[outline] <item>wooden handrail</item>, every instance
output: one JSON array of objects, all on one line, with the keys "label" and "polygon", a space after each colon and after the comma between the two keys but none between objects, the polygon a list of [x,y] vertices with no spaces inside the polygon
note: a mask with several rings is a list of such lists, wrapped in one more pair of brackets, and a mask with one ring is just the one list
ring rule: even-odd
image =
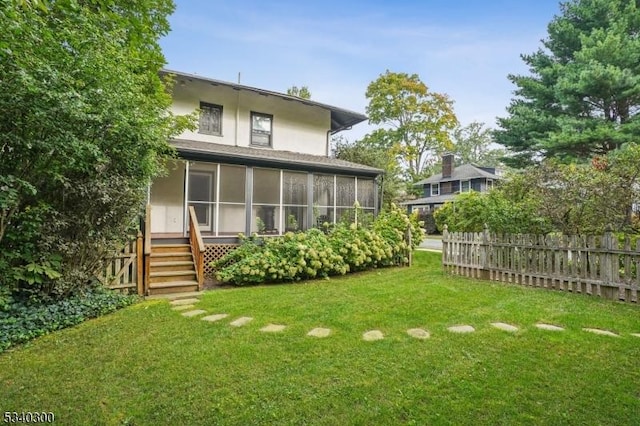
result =
[{"label": "wooden handrail", "polygon": [[204,279],[204,261],[205,247],[198,224],[197,217],[193,206],[189,206],[189,240],[194,262],[196,267],[198,286],[201,291]]},{"label": "wooden handrail", "polygon": [[151,248],[151,205],[147,203],[145,211],[144,241],[143,247],[144,251],[144,275],[142,292],[146,295],[149,291],[150,279]]},{"label": "wooden handrail", "polygon": [[145,216],[144,250],[145,255],[151,255],[151,205],[147,203],[146,207]]}]

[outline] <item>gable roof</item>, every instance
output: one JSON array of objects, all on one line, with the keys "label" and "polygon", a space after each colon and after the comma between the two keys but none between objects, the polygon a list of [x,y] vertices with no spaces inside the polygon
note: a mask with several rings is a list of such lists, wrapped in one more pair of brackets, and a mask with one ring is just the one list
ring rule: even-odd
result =
[{"label": "gable roof", "polygon": [[466,164],[454,167],[452,175],[446,178],[443,178],[442,173],[436,174],[429,177],[414,184],[416,186],[426,184],[461,180],[465,180],[477,178],[483,178],[499,180],[502,177],[494,173],[491,173],[473,164]]},{"label": "gable roof", "polygon": [[368,119],[367,116],[356,112],[307,99],[277,92],[225,81],[213,79],[194,74],[187,73],[168,69],[162,69],[159,73],[174,75],[179,78],[190,80],[197,80],[208,83],[214,86],[222,86],[229,87],[235,90],[243,90],[259,94],[265,96],[272,96],[289,101],[298,102],[305,105],[318,107],[330,111],[331,117],[331,130],[332,134],[349,128]]},{"label": "gable roof", "polygon": [[175,139],[170,141],[183,158],[194,160],[215,161],[222,161],[233,164],[277,167],[296,170],[312,171],[336,173],[348,173],[373,177],[383,174],[383,170],[334,158],[308,154],[297,153],[289,151],[280,151],[267,148],[260,148],[244,147],[181,139]]}]

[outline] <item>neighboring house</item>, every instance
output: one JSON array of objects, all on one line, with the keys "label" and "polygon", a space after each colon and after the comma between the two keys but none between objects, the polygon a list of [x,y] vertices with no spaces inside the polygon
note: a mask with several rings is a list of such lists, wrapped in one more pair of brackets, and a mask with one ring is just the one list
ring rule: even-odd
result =
[{"label": "neighboring house", "polygon": [[447,201],[453,200],[455,196],[460,193],[473,191],[484,192],[492,188],[495,182],[501,179],[501,171],[495,168],[482,167],[471,164],[467,164],[455,166],[453,154],[447,154],[442,157],[442,173],[437,174],[416,183],[415,186],[419,186],[423,189],[422,197],[401,203],[407,206],[410,212],[415,211],[432,211],[441,206]]},{"label": "neighboring house", "polygon": [[[205,265],[222,253],[224,245],[237,243],[237,234],[281,235],[288,231],[302,230],[338,221],[346,214],[353,217],[353,207],[356,200],[366,213],[377,213],[378,200],[377,179],[382,170],[329,157],[329,146],[331,135],[366,120],[362,114],[310,100],[275,92],[164,69],[163,73],[175,75],[172,112],[185,115],[199,109],[199,122],[195,131],[187,131],[170,141],[177,150],[180,159],[173,162],[167,175],[154,180],[150,189],[149,202],[151,211],[147,218],[151,230],[152,246],[178,241],[189,236],[190,206],[194,209],[198,227],[206,248]],[[152,267],[151,288],[154,281]]]}]

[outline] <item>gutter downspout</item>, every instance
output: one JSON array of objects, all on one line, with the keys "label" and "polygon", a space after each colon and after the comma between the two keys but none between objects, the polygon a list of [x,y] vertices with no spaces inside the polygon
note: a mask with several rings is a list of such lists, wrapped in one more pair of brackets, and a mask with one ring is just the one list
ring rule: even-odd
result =
[{"label": "gutter downspout", "polygon": [[[239,125],[240,113],[239,109],[240,105],[240,89],[237,89],[237,98],[236,109],[235,130],[234,144],[237,148],[238,144],[238,135]],[[241,80],[241,74],[242,73],[238,72],[238,85],[240,84]]]}]

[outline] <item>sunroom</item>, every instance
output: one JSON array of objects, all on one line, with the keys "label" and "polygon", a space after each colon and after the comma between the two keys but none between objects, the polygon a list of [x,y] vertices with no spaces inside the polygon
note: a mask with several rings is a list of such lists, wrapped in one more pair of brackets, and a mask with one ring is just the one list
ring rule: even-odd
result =
[{"label": "sunroom", "polygon": [[236,243],[238,234],[281,235],[289,231],[298,231],[346,220],[353,221],[357,214],[353,206],[358,202],[362,214],[376,215],[378,203],[377,181],[382,171],[374,168],[327,157],[281,151],[181,140],[173,142],[181,158],[171,164],[167,175],[156,179],[150,188],[151,221],[151,237],[155,239],[182,238],[187,236],[189,228],[189,208],[193,207],[201,235],[207,244]]}]

